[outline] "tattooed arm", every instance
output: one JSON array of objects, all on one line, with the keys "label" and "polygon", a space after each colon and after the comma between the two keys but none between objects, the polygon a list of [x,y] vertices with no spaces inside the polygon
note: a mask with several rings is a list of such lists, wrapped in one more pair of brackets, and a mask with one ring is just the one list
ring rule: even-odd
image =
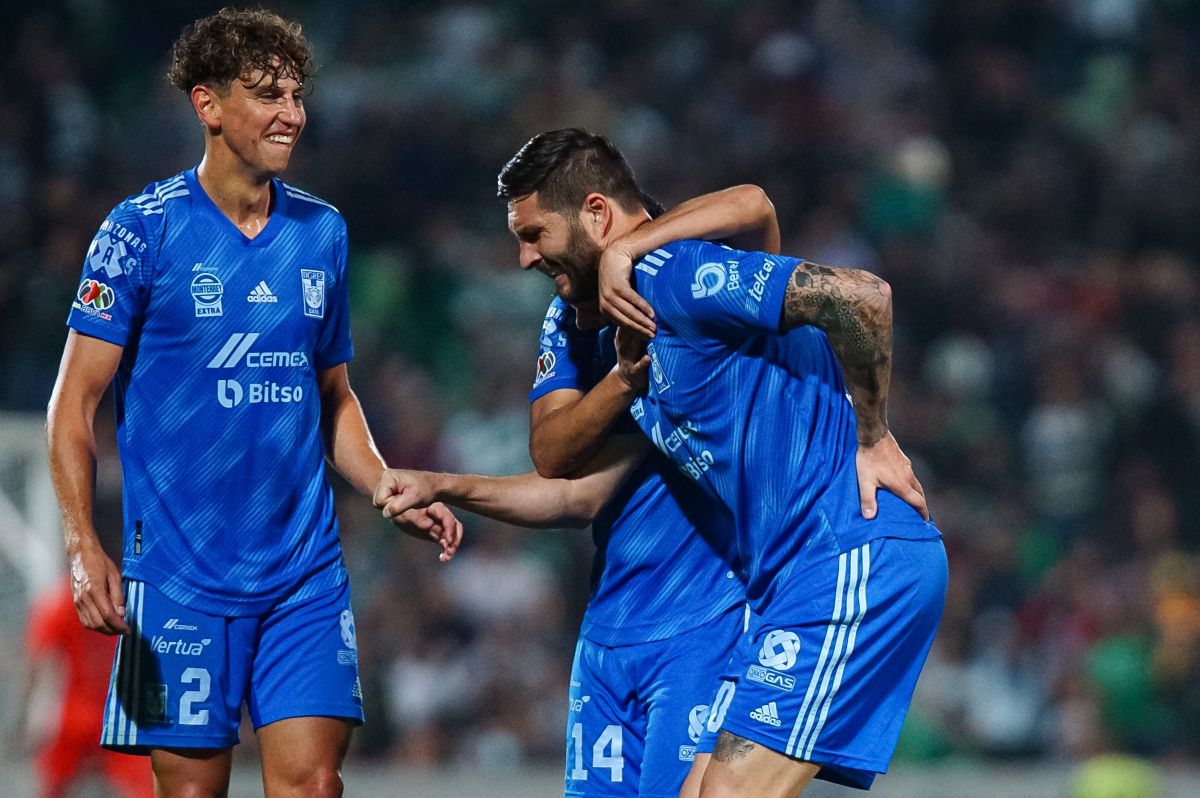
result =
[{"label": "tattooed arm", "polygon": [[813,325],[823,330],[839,362],[856,417],[858,445],[857,460],[862,515],[869,519],[876,515],[876,488],[885,488],[911,504],[928,520],[928,512],[922,487],[912,471],[911,462],[902,452],[888,428],[886,414],[892,355],[892,304],[890,287],[883,279],[862,270],[834,268],[803,262],[794,269],[785,293],[781,326],[784,330],[804,325]]},{"label": "tattooed arm", "polygon": [[840,364],[858,423],[858,440],[861,445],[871,446],[887,434],[886,403],[890,380],[892,340],[892,307],[890,286],[881,278],[862,270],[833,268],[805,262],[798,265],[792,275],[785,294],[781,325],[785,330],[804,325],[813,325],[823,330]]}]

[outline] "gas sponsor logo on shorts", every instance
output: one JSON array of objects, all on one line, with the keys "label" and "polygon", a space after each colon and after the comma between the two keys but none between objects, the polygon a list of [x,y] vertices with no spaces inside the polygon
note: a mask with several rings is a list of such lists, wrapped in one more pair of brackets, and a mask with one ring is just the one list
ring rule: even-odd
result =
[{"label": "gas sponsor logo on shorts", "polygon": [[337,661],[339,665],[357,665],[358,661],[357,656],[357,652],[353,650],[342,649],[337,651]]},{"label": "gas sponsor logo on shorts", "polygon": [[759,722],[775,727],[782,727],[782,722],[779,717],[776,702],[772,701],[749,713],[750,718]]},{"label": "gas sponsor logo on shorts", "polygon": [[189,641],[181,639],[169,640],[161,635],[154,635],[151,640],[151,647],[154,652],[161,654],[172,654],[184,656],[200,656],[208,645],[212,642],[210,638],[206,638],[199,641]]},{"label": "gas sponsor logo on shorts", "polygon": [[779,629],[775,629],[768,633],[764,638],[758,654],[760,663],[766,668],[777,670],[788,670],[795,664],[801,645],[799,637],[791,631]]},{"label": "gas sponsor logo on shorts", "polygon": [[681,745],[679,748],[678,757],[680,761],[694,761],[697,753],[697,746],[693,745]]},{"label": "gas sponsor logo on shorts", "polygon": [[747,671],[746,676],[747,680],[757,682],[788,693],[794,689],[796,682],[795,677],[753,664]]}]

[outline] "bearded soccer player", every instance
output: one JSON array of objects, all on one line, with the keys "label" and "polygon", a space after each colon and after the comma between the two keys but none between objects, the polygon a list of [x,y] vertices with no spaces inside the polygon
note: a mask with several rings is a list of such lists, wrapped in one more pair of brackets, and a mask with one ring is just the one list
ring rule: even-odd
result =
[{"label": "bearded soccer player", "polygon": [[[737,552],[745,561],[748,601],[756,616],[751,634],[740,643],[733,670],[739,681],[724,683],[709,712],[707,731],[719,735],[699,786],[702,796],[795,796],[816,776],[865,788],[887,765],[940,616],[946,584],[946,560],[939,532],[927,519],[923,490],[887,427],[885,411],[890,372],[891,302],[887,284],[863,271],[815,266],[804,261],[696,241],[661,242],[638,234],[650,222],[642,193],[623,158],[607,140],[578,129],[539,133],[515,157],[547,163],[541,179],[510,199],[510,227],[559,283],[596,285],[602,252],[639,256],[636,284],[655,311],[655,320],[614,313],[614,317],[658,334],[642,356],[627,336],[620,347],[627,362],[650,358],[648,395],[633,401],[630,412],[648,438],[698,487],[723,504],[733,517]],[[559,175],[588,174],[589,178],[561,197],[550,191]]]},{"label": "bearded soccer player", "polygon": [[[340,796],[340,767],[354,726],[362,722],[354,623],[325,458],[361,493],[371,494],[384,468],[346,375],[352,351],[348,316],[345,223],[333,206],[279,180],[305,125],[304,86],[311,54],[299,26],[267,11],[223,10],[190,25],[174,45],[168,77],[190,100],[205,138],[201,163],[120,203],[104,221],[87,254],[48,420],[51,469],[62,513],[77,614],[86,627],[120,637],[105,709],[101,743],[111,750],[150,755],[158,795],[224,795],[243,703],[259,736],[266,796]],[[114,383],[124,484],[124,549],[121,570],[102,552],[92,520],[96,405],[109,384]],[[441,506],[411,517],[408,531],[438,541],[446,560],[456,549],[462,526]]]},{"label": "bearded soccer player", "polygon": [[[694,758],[708,755],[700,740],[709,703],[744,624],[744,591],[730,544],[728,515],[658,453],[650,453],[628,414],[629,404],[646,385],[645,366],[617,370],[612,330],[598,314],[594,284],[560,272],[559,247],[568,242],[560,230],[537,231],[515,227],[522,267],[553,273],[558,288],[543,322],[531,401],[531,455],[540,472],[508,477],[388,471],[375,501],[387,516],[437,500],[521,526],[591,525],[596,547],[591,590],[572,664],[567,720],[564,794],[572,796],[676,796]],[[649,223],[644,232],[667,241],[680,237],[729,237],[777,248],[778,230],[772,205],[757,187],[741,186],[689,200]],[[499,179],[501,197],[524,193],[523,185],[543,178],[538,169],[555,166],[547,160],[527,161],[516,157],[505,167]],[[567,179],[587,181],[586,172]]]}]

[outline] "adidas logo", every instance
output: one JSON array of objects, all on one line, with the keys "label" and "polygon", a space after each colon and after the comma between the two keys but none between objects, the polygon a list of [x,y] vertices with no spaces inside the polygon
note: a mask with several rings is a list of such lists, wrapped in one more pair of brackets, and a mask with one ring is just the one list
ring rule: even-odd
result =
[{"label": "adidas logo", "polygon": [[261,281],[250,292],[247,297],[247,301],[251,303],[278,303],[278,298],[271,290],[265,281]]},{"label": "adidas logo", "polygon": [[765,724],[776,727],[781,727],[782,723],[778,715],[776,702],[772,701],[751,712],[750,718]]}]

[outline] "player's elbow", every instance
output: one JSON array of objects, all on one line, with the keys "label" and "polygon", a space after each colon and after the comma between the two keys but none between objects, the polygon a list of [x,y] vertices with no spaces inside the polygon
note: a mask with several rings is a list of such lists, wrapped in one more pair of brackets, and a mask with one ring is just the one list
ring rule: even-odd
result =
[{"label": "player's elbow", "polygon": [[880,317],[890,321],[892,313],[893,296],[891,287],[889,283],[876,275],[871,275],[875,283],[876,292],[874,298],[874,302],[876,310]]},{"label": "player's elbow", "polygon": [[578,483],[572,481],[568,485],[566,498],[563,508],[563,517],[559,520],[563,527],[577,529],[582,529],[592,524],[606,502],[606,497],[599,495],[597,491],[585,489]]},{"label": "player's elbow", "polygon": [[754,184],[741,184],[730,189],[739,204],[748,210],[751,216],[762,218],[775,215],[774,206],[763,188]]},{"label": "player's elbow", "polygon": [[573,470],[574,464],[568,456],[542,441],[537,435],[531,437],[530,450],[531,460],[539,476],[548,479],[566,478]]}]

